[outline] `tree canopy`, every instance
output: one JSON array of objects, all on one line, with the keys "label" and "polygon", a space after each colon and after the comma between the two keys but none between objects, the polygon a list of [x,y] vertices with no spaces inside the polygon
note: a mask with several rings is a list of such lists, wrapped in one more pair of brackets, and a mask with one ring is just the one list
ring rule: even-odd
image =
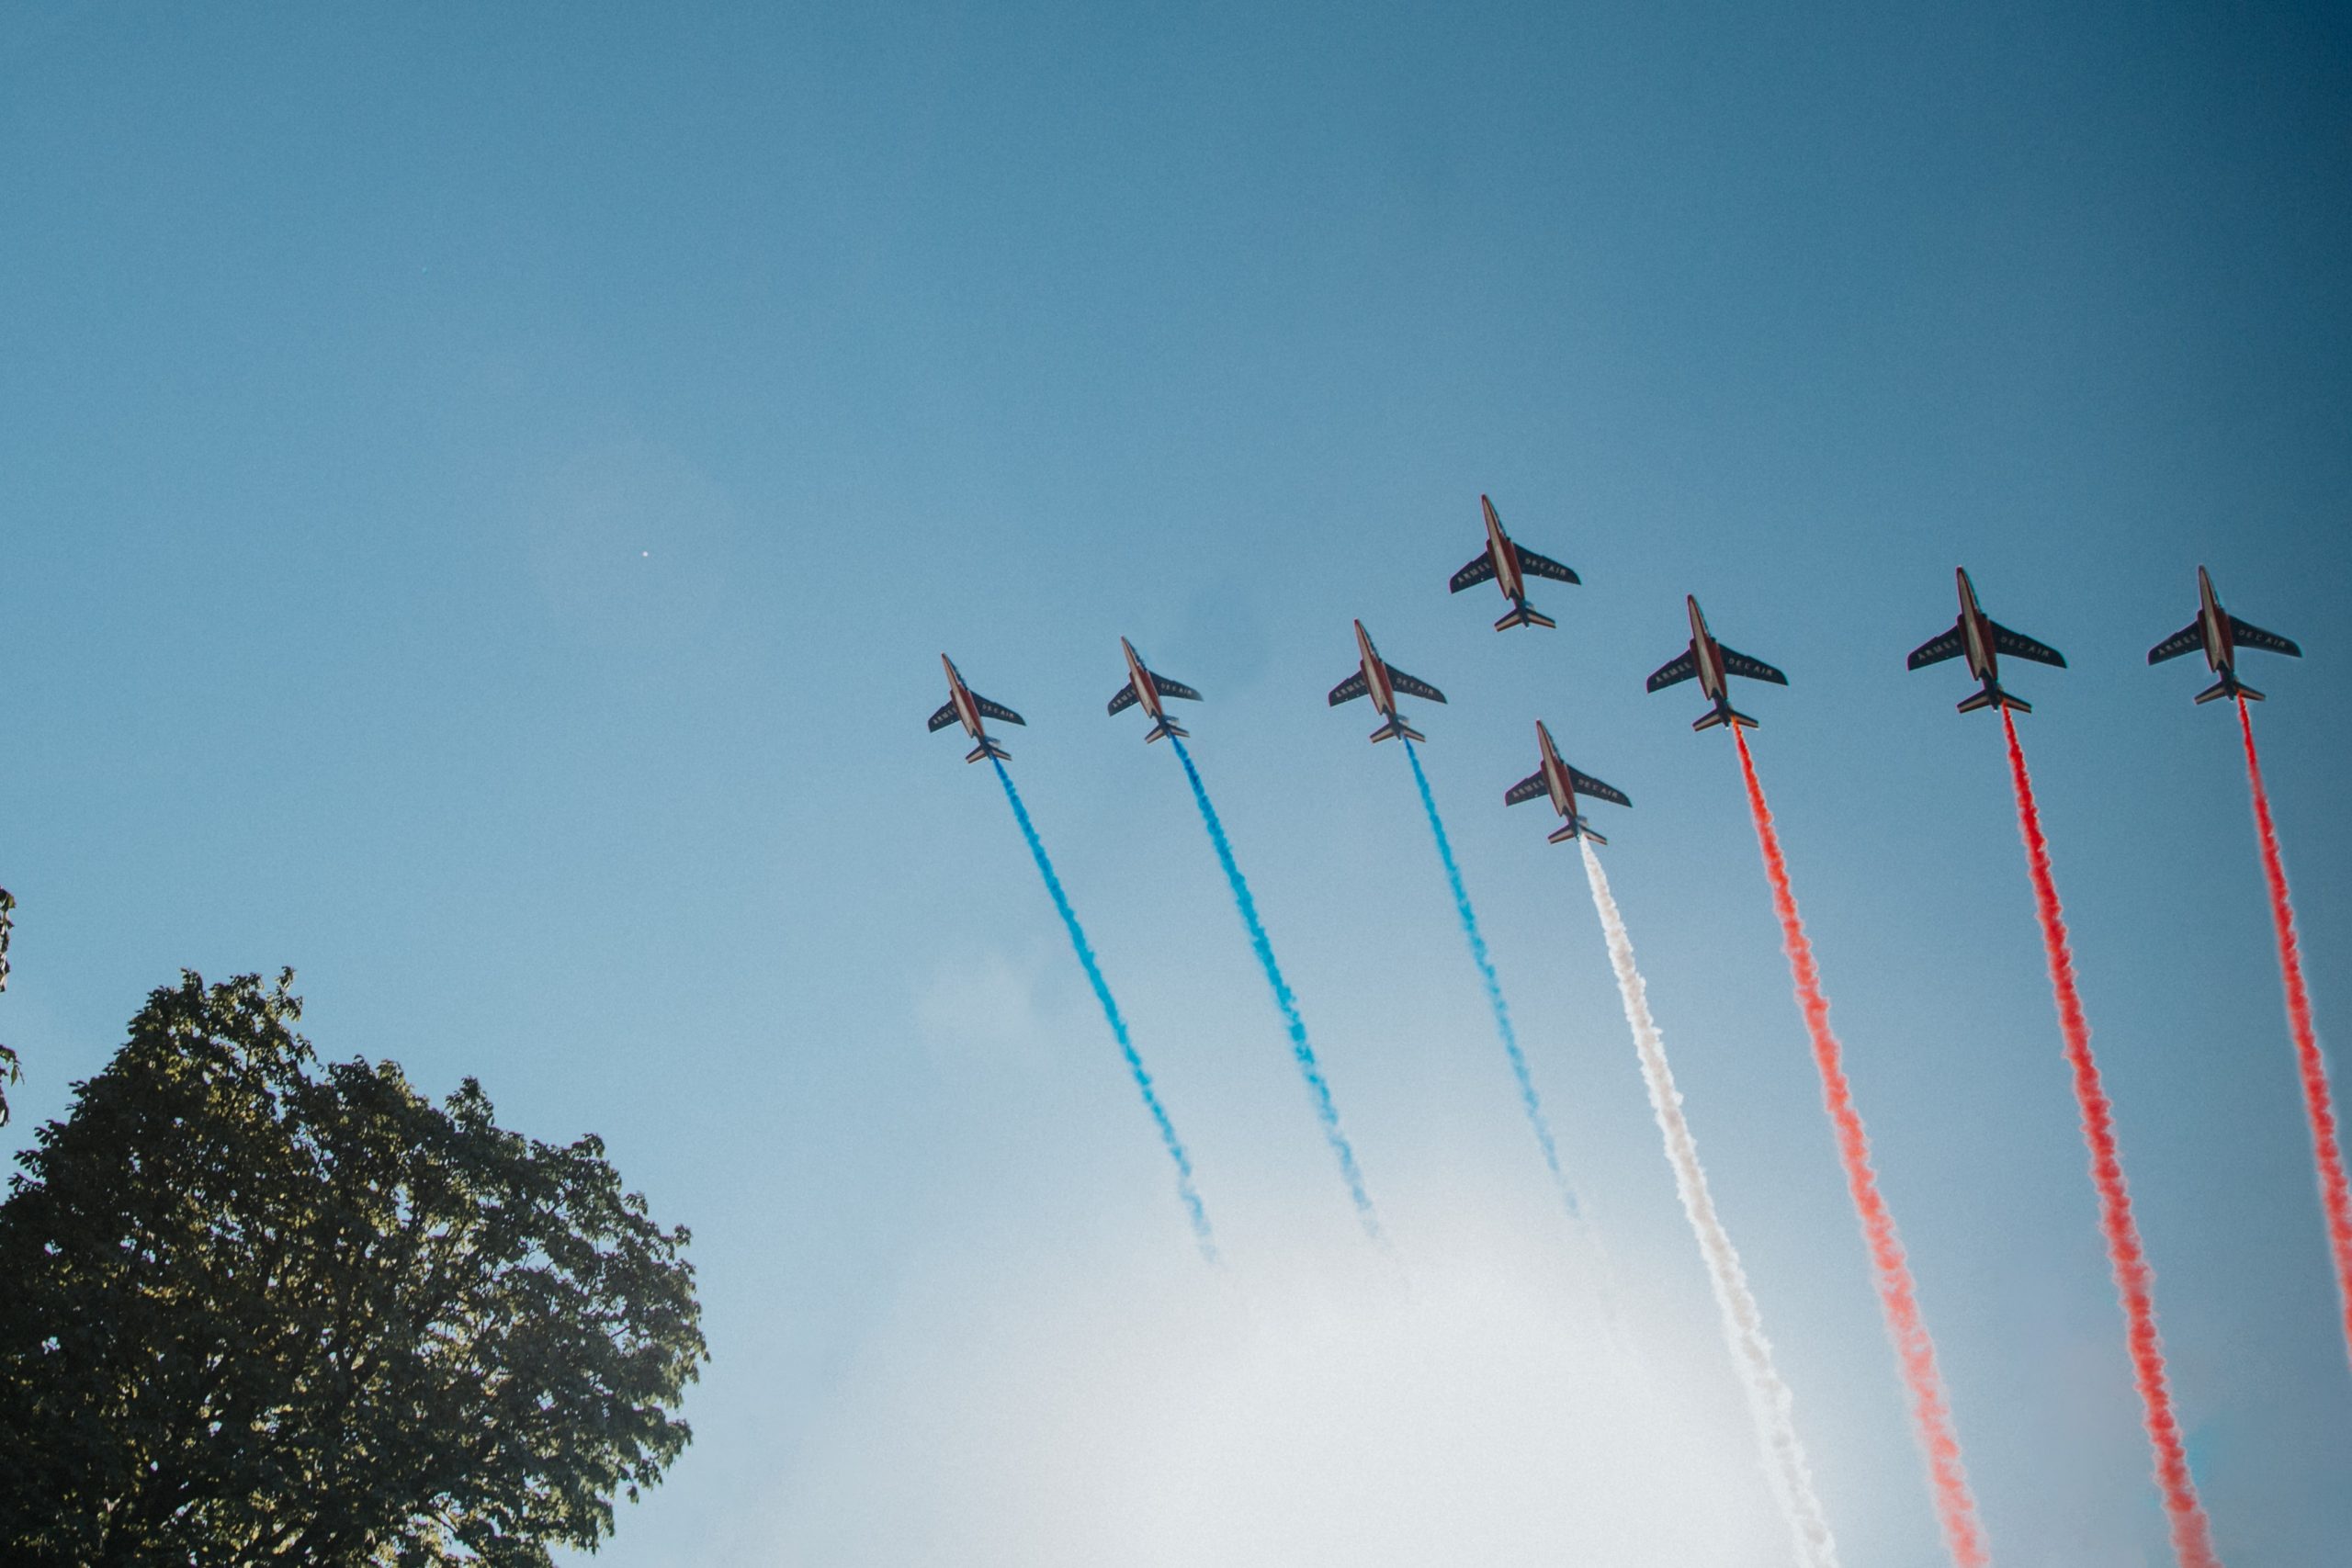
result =
[{"label": "tree canopy", "polygon": [[691,1438],[673,1412],[706,1356],[684,1227],[663,1230],[620,1181],[596,1137],[551,1145],[501,1128],[472,1078],[439,1105],[414,1091],[394,1063],[322,1062],[300,1033],[289,970],[270,986],[249,975],[209,987],[194,973],[152,994],[113,1061],[76,1090],[69,1115],[40,1128],[0,1213],[0,1558],[17,1564],[548,1564],[553,1544],[593,1547],[613,1529],[615,1495],[656,1482]]},{"label": "tree canopy", "polygon": [[[6,889],[0,889],[0,991],[5,991],[9,973],[7,955],[16,902]],[[20,1078],[19,1061],[15,1052],[4,1044],[0,1044],[0,1125],[6,1125],[10,1113],[6,1090],[7,1086]]]}]

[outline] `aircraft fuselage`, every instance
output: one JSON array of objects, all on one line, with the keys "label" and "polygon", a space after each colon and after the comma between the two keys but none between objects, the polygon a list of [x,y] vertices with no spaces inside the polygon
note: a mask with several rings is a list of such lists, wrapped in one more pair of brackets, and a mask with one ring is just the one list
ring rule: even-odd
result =
[{"label": "aircraft fuselage", "polygon": [[1166,722],[1161,699],[1154,681],[1127,638],[1122,637],[1121,641],[1131,681],[1137,701],[1156,726]]},{"label": "aircraft fuselage", "polygon": [[976,701],[951,660],[943,654],[943,662],[950,687],[950,697],[959,722],[970,737],[977,741],[986,739]]},{"label": "aircraft fuselage", "polygon": [[2204,653],[2211,670],[2224,676],[2232,674],[2234,659],[2234,638],[2228,617],[2221,605],[2206,568],[2200,565],[2199,570],[2200,607],[2199,616]]},{"label": "aircraft fuselage", "polygon": [[1488,547],[1499,589],[1510,601],[1523,608],[1527,598],[1524,574],[1515,547],[1507,535],[1489,499],[1482,494],[1481,502],[1488,537]]},{"label": "aircraft fuselage", "polygon": [[1691,630],[1691,647],[1697,678],[1703,693],[1722,710],[1728,711],[1729,704],[1726,672],[1720,647],[1713,637],[1694,596],[1685,596]]},{"label": "aircraft fuselage", "polygon": [[1376,709],[1392,722],[1397,719],[1396,693],[1385,665],[1378,654],[1362,623],[1360,619],[1353,624],[1359,646],[1362,669],[1365,678],[1367,693]]},{"label": "aircraft fuselage", "polygon": [[1990,687],[1997,687],[1997,658],[1992,624],[1978,604],[1964,569],[1956,569],[1964,652],[1971,673]]}]

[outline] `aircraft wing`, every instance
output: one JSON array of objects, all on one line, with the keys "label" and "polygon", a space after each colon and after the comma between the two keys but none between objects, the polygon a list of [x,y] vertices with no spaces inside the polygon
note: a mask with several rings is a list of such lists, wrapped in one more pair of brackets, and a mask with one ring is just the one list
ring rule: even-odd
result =
[{"label": "aircraft wing", "polygon": [[1577,572],[1566,566],[1521,547],[1516,547],[1521,571],[1528,576],[1544,578],[1573,584],[1581,583]]},{"label": "aircraft wing", "polygon": [[1781,685],[1789,684],[1786,676],[1776,668],[1718,643],[1717,647],[1726,673]]},{"label": "aircraft wing", "polygon": [[1632,803],[1623,793],[1606,784],[1570,767],[1568,771],[1574,789],[1580,795],[1630,807]]},{"label": "aircraft wing", "polygon": [[1695,652],[1687,649],[1683,653],[1657,670],[1647,678],[1646,690],[1653,693],[1694,677],[1697,670]]},{"label": "aircraft wing", "polygon": [[944,704],[930,716],[927,726],[928,729],[934,732],[956,722],[957,716],[953,700]]},{"label": "aircraft wing", "polygon": [[2230,621],[2233,640],[2240,645],[2301,658],[2301,649],[2291,640],[2252,626],[2232,615]]},{"label": "aircraft wing", "polygon": [[1025,721],[1015,712],[977,694],[973,694],[973,699],[978,711],[983,716],[1003,722],[1025,727]]},{"label": "aircraft wing", "polygon": [[1329,692],[1328,701],[1330,705],[1337,705],[1367,695],[1368,684],[1363,671],[1360,667],[1355,672]]},{"label": "aircraft wing", "polygon": [[1549,792],[1541,769],[1536,773],[1512,785],[1505,794],[1504,800],[1507,806],[1520,804],[1546,795]]},{"label": "aircraft wing", "polygon": [[1442,692],[1428,683],[1400,671],[1390,665],[1387,671],[1391,683],[1397,692],[1433,702],[1445,703],[1446,699]]},{"label": "aircraft wing", "polygon": [[1199,693],[1187,685],[1152,672],[1150,678],[1156,690],[1160,696],[1196,701],[1203,700]]},{"label": "aircraft wing", "polygon": [[1139,699],[1133,678],[1124,684],[1108,703],[1108,714],[1114,716],[1136,704]]},{"label": "aircraft wing", "polygon": [[1482,551],[1480,555],[1455,573],[1449,581],[1450,592],[1458,592],[1465,589],[1492,580],[1497,575],[1490,552]]},{"label": "aircraft wing", "polygon": [[2186,654],[2199,648],[2202,642],[2202,616],[2149,650],[2147,658],[2151,665]]},{"label": "aircraft wing", "polygon": [[1917,648],[1908,656],[1907,669],[1916,670],[1956,657],[1963,650],[1964,639],[1962,628],[1956,623],[1951,629]]},{"label": "aircraft wing", "polygon": [[2047,646],[1993,622],[1996,649],[2000,653],[2061,668],[2066,667],[2064,656]]}]

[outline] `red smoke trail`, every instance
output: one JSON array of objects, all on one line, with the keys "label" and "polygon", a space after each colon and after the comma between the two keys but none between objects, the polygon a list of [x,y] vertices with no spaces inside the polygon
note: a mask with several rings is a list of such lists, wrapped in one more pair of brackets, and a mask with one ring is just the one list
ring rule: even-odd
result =
[{"label": "red smoke trail", "polygon": [[2195,1489],[2171,1398],[2152,1297],[2153,1276],[2137,1228],[2113,1131],[2112,1111],[2090,1049],[2089,1028],[2078,991],[2064,922],[2030,777],[2009,709],[2001,709],[2011,776],[2054,997],[2091,1163],[2109,1261],[2128,1322],[2128,1346],[2177,1560],[2185,1568],[2220,1568],[2208,1520]]},{"label": "red smoke trail", "polygon": [[1991,1561],[1930,1337],[1922,1318],[1905,1254],[1871,1161],[1867,1133],[1854,1103],[1812,947],[1801,919],[1781,843],[1743,733],[1733,726],[1752,817],[1770,880],[1786,951],[1849,1191],[1867,1242],[1885,1327],[1896,1350],[1910,1403],[1915,1435],[1928,1462],[1935,1506],[1952,1562],[1960,1568],[1984,1568]]},{"label": "red smoke trail", "polygon": [[2339,1143],[2325,1063],[2315,1034],[2285,872],[2245,699],[2237,700],[2253,804],[2268,890],[2291,1034],[2297,1056],[2337,1282],[2348,1353],[2352,1353],[2352,1195]]}]

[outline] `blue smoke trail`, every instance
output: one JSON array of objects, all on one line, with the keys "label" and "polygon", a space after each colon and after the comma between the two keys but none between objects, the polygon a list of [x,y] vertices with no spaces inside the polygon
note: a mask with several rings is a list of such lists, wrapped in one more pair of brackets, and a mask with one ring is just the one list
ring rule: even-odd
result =
[{"label": "blue smoke trail", "polygon": [[1403,742],[1470,951],[1482,977],[1498,1032],[1518,1087],[1525,1113],[1539,1143],[1544,1160],[1571,1219],[1580,1216],[1580,1203],[1562,1167],[1555,1140],[1516,1034],[1498,977],[1478,924],[1418,751],[1409,738]]},{"label": "blue smoke trail", "polygon": [[1171,736],[1170,741],[1182,763],[1216,852],[1226,874],[1253,948],[1283,1018],[1296,1065],[1311,1093],[1320,1125],[1336,1157],[1362,1224],[1372,1239],[1385,1246],[1387,1240],[1364,1183],[1351,1146],[1340,1126],[1333,1098],[1317,1063],[1294,995],[1281,971],[1245,878],[1238,868],[1228,840],[1195,766],[1181,739]]},{"label": "blue smoke trail", "polygon": [[1220,1260],[1204,1206],[1195,1189],[1192,1162],[1136,1050],[1101,968],[1017,789],[1001,761],[991,760],[1026,842],[1138,1090],[1177,1171],[1178,1190],[1204,1257],[1214,1265]]}]

